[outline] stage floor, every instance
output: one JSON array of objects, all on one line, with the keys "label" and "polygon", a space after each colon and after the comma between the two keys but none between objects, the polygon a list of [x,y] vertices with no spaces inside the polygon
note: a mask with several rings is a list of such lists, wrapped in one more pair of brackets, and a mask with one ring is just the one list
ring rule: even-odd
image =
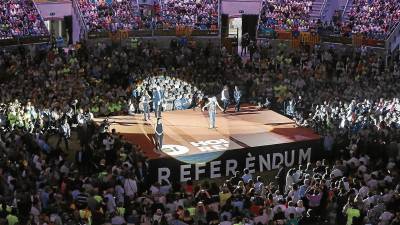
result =
[{"label": "stage floor", "polygon": [[[163,112],[162,116],[164,128],[164,140],[162,153],[155,151],[154,146],[154,125],[155,121],[154,114],[151,114],[151,121],[143,121],[143,115],[139,114],[134,116],[116,116],[108,118],[111,123],[110,129],[115,128],[117,132],[123,135],[125,139],[135,144],[141,145],[144,153],[149,159],[158,159],[164,157],[171,156],[180,160],[194,162],[207,161],[204,157],[205,153],[213,153],[212,159],[228,150],[233,150],[303,141],[319,139],[321,137],[314,133],[311,129],[305,128],[299,128],[294,126],[294,121],[275,112],[270,110],[259,111],[253,106],[243,107],[241,112],[235,112],[231,109],[224,113],[218,111],[216,121],[217,129],[209,129],[208,112],[188,110],[180,111]],[[104,118],[97,118],[96,121],[102,121]]]}]

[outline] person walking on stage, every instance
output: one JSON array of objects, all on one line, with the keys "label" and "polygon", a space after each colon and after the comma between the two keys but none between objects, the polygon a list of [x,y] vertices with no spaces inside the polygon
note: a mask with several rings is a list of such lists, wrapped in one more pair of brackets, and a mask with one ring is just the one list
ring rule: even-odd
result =
[{"label": "person walking on stage", "polygon": [[162,104],[164,100],[164,94],[161,90],[160,86],[157,86],[155,90],[153,92],[153,103],[155,116],[156,118],[161,117]]},{"label": "person walking on stage", "polygon": [[157,123],[155,125],[155,135],[156,149],[159,151],[161,151],[163,144],[163,126],[161,118],[157,118]]},{"label": "person walking on stage", "polygon": [[241,92],[238,87],[239,86],[235,86],[234,93],[234,98],[236,105],[235,103],[235,108],[236,112],[239,112],[240,110],[240,101],[242,96]]},{"label": "person walking on stage", "polygon": [[143,106],[144,119],[145,121],[150,120],[150,106],[151,98],[147,91],[146,90],[141,98],[141,102]]},{"label": "person walking on stage", "polygon": [[210,98],[208,103],[202,108],[202,111],[204,111],[206,107],[208,108],[209,116],[209,121],[210,125],[209,128],[212,129],[217,127],[215,126],[216,120],[216,114],[217,106],[222,112],[223,110],[218,103],[216,98],[215,96],[211,98]]},{"label": "person walking on stage", "polygon": [[227,108],[229,105],[229,99],[230,99],[228,86],[226,85],[225,85],[221,93],[221,100],[223,103],[223,113],[225,113]]}]

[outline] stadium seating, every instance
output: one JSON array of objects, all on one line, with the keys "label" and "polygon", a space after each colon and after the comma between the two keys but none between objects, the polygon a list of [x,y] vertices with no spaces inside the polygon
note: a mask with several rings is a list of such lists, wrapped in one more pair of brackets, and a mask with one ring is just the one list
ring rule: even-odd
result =
[{"label": "stadium seating", "polygon": [[98,1],[86,0],[79,0],[79,8],[81,12],[87,31],[92,32],[114,31],[123,29],[124,30],[133,30],[141,28],[141,21],[139,11],[139,7],[136,1],[128,0],[110,0],[106,1],[102,0]]},{"label": "stadium seating", "polygon": [[308,30],[310,26],[310,13],[312,4],[312,0],[301,1],[299,0],[264,0],[260,14],[260,18],[259,27],[260,30],[270,29],[285,30],[291,30],[295,29],[302,30]]},{"label": "stadium seating", "polygon": [[150,29],[154,28],[161,29],[174,29],[178,26],[188,26],[198,30],[218,29],[219,9],[219,0],[203,0],[199,1],[189,0],[185,1],[173,0],[156,1],[153,5],[139,5],[135,0],[102,0],[98,1],[90,0],[79,0],[79,9],[84,21],[87,32],[94,32],[113,31],[123,29],[127,30]]},{"label": "stadium seating", "polygon": [[346,27],[347,25],[352,31],[352,33],[361,33],[371,38],[378,39],[385,39],[388,34],[395,25],[399,22],[400,16],[400,6],[397,0],[384,0],[386,1],[378,0],[355,0],[353,3],[353,7],[349,10],[348,15],[349,20],[344,23]]},{"label": "stadium seating", "polygon": [[6,1],[2,0],[0,3],[0,39],[9,39],[17,37],[36,36],[43,36],[48,34],[47,29],[34,3],[30,0],[16,0]]},{"label": "stadium seating", "polygon": [[189,26],[195,29],[200,30],[208,30],[218,26],[219,0],[184,0],[186,1],[178,0],[163,0],[161,6],[161,10],[162,18],[160,22],[158,27],[162,26],[164,28],[174,28],[179,25],[180,26]]}]

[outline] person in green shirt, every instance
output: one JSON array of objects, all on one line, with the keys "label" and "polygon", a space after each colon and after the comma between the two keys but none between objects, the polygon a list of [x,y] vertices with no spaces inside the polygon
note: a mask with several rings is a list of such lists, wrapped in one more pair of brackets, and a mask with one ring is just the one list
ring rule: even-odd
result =
[{"label": "person in green shirt", "polygon": [[18,213],[16,213],[16,209],[14,208],[13,208],[10,214],[7,215],[6,219],[8,223],[8,225],[14,225],[20,222],[19,221],[19,220],[17,216],[14,216]]},{"label": "person in green shirt", "polygon": [[244,224],[241,218],[240,217],[236,217],[238,218],[235,218],[235,223],[232,224],[234,225],[243,225]]},{"label": "person in green shirt", "polygon": [[345,207],[344,209],[344,213],[347,217],[347,220],[346,225],[353,225],[353,219],[360,217],[360,210],[356,208],[353,202],[350,202],[348,207]]},{"label": "person in green shirt", "polygon": [[289,216],[289,219],[287,220],[285,225],[297,225],[299,224],[298,219],[296,219],[294,214],[292,212]]},{"label": "person in green shirt", "polygon": [[99,111],[99,105],[98,107],[97,103],[93,105],[92,106],[90,109],[90,110],[96,117],[98,115]]},{"label": "person in green shirt", "polygon": [[114,110],[115,112],[120,113],[122,109],[122,103],[119,101],[117,101],[114,105]]},{"label": "person in green shirt", "polygon": [[15,111],[13,110],[12,110],[8,113],[7,118],[12,129],[14,128],[17,122],[17,116]]}]

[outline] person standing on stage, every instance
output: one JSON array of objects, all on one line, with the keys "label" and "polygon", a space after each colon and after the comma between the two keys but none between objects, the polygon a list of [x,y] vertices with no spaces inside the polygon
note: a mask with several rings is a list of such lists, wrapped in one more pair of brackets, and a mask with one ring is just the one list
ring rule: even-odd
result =
[{"label": "person standing on stage", "polygon": [[157,118],[157,123],[155,125],[155,135],[156,149],[159,151],[161,151],[163,144],[163,126],[161,118]]},{"label": "person standing on stage", "polygon": [[235,86],[234,93],[234,98],[236,105],[235,103],[235,108],[236,112],[239,112],[240,110],[240,103],[242,95],[240,90],[239,90],[238,86]]},{"label": "person standing on stage", "polygon": [[143,104],[143,108],[144,118],[145,121],[150,120],[150,106],[151,98],[147,91],[144,91],[144,93],[142,97],[141,98],[141,103]]},{"label": "person standing on stage", "polygon": [[202,108],[202,111],[204,111],[206,107],[208,107],[209,117],[209,121],[210,125],[209,128],[212,129],[217,127],[215,126],[216,120],[216,114],[217,106],[222,112],[223,110],[218,103],[216,98],[215,96],[211,98],[210,98],[208,103]]},{"label": "person standing on stage", "polygon": [[161,90],[160,86],[157,86],[155,90],[153,92],[153,103],[155,116],[156,118],[161,117],[162,104],[164,100],[164,95],[162,91]]},{"label": "person standing on stage", "polygon": [[198,103],[197,101],[198,99],[198,93],[196,92],[194,92],[191,98],[191,102],[189,107],[187,108],[189,109],[193,109],[194,112]]},{"label": "person standing on stage", "polygon": [[226,85],[225,85],[221,93],[221,100],[223,103],[223,113],[225,113],[227,108],[229,105],[229,99],[230,99],[228,86]]}]

